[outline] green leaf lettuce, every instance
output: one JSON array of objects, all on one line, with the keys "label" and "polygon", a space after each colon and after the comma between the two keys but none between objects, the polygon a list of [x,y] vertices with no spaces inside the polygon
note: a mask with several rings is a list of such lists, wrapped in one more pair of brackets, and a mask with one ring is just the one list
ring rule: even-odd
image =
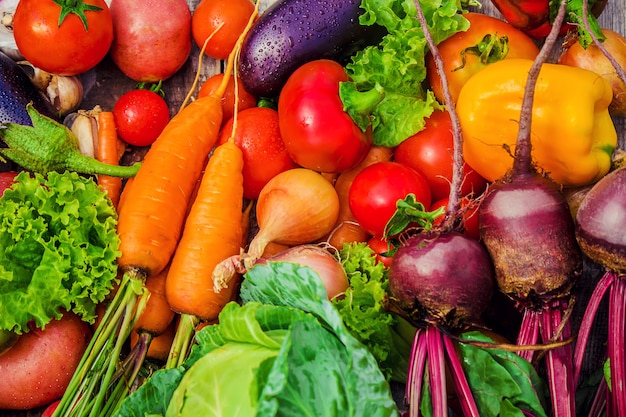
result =
[{"label": "green leaf lettuce", "polygon": [[16,182],[0,199],[0,328],[20,333],[28,331],[31,320],[37,327],[44,328],[47,323],[62,316],[63,310],[74,312],[87,322],[95,321],[95,307],[110,292],[116,280],[119,238],[116,232],[117,214],[110,201],[93,180],[71,172],[60,173],[51,172],[46,176],[21,172],[16,178]]}]

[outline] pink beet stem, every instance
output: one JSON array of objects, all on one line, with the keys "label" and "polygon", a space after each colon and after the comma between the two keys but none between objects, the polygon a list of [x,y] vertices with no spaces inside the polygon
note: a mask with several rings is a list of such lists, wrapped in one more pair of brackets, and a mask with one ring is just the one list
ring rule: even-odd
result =
[{"label": "pink beet stem", "polygon": [[479,412],[470,388],[464,371],[453,342],[450,337],[444,334],[443,338],[445,349],[448,359],[452,376],[463,413],[464,417],[480,417]]},{"label": "pink beet stem", "polygon": [[414,338],[409,364],[409,369],[405,395],[409,405],[410,417],[418,417],[419,413],[419,406],[421,398],[421,393],[423,382],[424,370],[426,362],[427,348],[425,336],[425,331],[422,329],[417,329]]},{"label": "pink beet stem", "polygon": [[[521,323],[516,344],[520,346],[536,345],[539,338],[539,315],[535,310],[529,309],[524,309]],[[532,350],[521,350],[516,353],[522,358],[531,363],[535,352]]]},{"label": "pink beet stem", "polygon": [[445,362],[444,349],[441,332],[434,326],[429,326],[426,330],[426,334],[428,349],[428,363],[430,390],[432,399],[433,413],[433,417],[447,417],[447,396],[445,370]]},{"label": "pink beet stem", "polygon": [[[552,403],[553,417],[571,417],[575,416],[575,390],[573,382],[572,366],[573,356],[572,347],[570,343],[560,347],[548,350],[545,358]],[[541,333],[544,343],[567,340],[571,334],[569,321],[563,326],[563,330],[559,335],[557,333],[563,319],[563,306],[557,303],[541,312]]]},{"label": "pink beet stem", "polygon": [[591,295],[582,318],[578,332],[574,355],[573,370],[574,374],[573,378],[574,386],[578,386],[579,378],[586,349],[593,324],[595,320],[598,309],[607,291],[611,287],[618,274],[607,271],[602,277],[596,285]]},{"label": "pink beet stem", "polygon": [[610,395],[612,408],[617,416],[626,416],[626,355],[624,346],[626,333],[626,276],[620,275],[614,282],[611,288],[609,307],[608,353],[611,378],[611,393]]}]

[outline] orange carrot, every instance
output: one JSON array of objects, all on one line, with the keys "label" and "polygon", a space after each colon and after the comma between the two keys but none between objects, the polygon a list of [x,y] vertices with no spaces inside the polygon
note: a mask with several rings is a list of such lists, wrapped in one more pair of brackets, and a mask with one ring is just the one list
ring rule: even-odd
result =
[{"label": "orange carrot", "polygon": [[178,363],[186,357],[189,339],[198,321],[215,319],[225,304],[232,299],[235,282],[223,291],[215,292],[211,279],[213,270],[217,264],[229,257],[239,254],[243,245],[242,220],[243,198],[243,153],[232,139],[216,148],[209,161],[195,200],[186,221],[183,233],[171,263],[166,282],[166,296],[171,308],[182,315],[179,326],[180,340],[173,343],[172,359],[168,361],[168,365],[174,361]]},{"label": "orange carrot", "polygon": [[[155,336],[145,333],[132,332],[130,338],[130,345],[131,351],[142,344],[147,345],[147,350],[145,356],[146,358],[161,361],[165,361],[169,353],[176,330],[177,320],[172,320],[166,330],[157,336]],[[150,338],[149,342],[145,341]]]},{"label": "orange carrot", "polygon": [[[87,407],[96,410],[116,404],[127,395],[140,369],[127,369],[119,360],[122,350],[132,331],[133,326],[145,307],[149,292],[145,290],[145,277],[162,272],[171,260],[180,238],[194,188],[210,152],[217,141],[222,119],[221,97],[225,91],[229,77],[224,77],[223,84],[212,94],[196,100],[185,106],[173,117],[147,152],[140,168],[125,196],[119,212],[118,222],[121,256],[118,260],[119,267],[123,272],[122,281],[114,299],[104,313],[101,324],[94,335],[76,372],[57,408],[57,415],[66,415],[71,409]],[[258,13],[258,3],[245,31],[240,37],[227,62],[226,73],[230,74],[233,70],[235,58],[245,37]],[[241,200],[236,224],[241,227]],[[106,348],[110,350],[106,356],[98,354]],[[241,231],[236,238],[241,244]]]},{"label": "orange carrot", "polygon": [[134,330],[138,333],[148,333],[154,336],[158,336],[166,330],[175,317],[175,313],[170,307],[165,294],[167,272],[168,272],[167,266],[161,273],[147,277],[145,284],[146,289],[150,292],[150,296],[143,311],[135,323]]},{"label": "orange carrot", "polygon": [[[119,164],[119,151],[118,146],[119,140],[117,134],[116,126],[113,113],[108,111],[101,111],[97,114],[98,134],[98,144],[96,148],[96,159],[102,162],[115,165]],[[122,187],[122,178],[103,175],[99,175],[97,180],[99,185],[108,195],[115,207],[117,207]]]},{"label": "orange carrot", "polygon": [[334,185],[340,200],[340,210],[338,219],[334,229],[329,235],[327,239],[328,243],[339,250],[348,242],[363,242],[368,240],[370,236],[358,223],[354,217],[349,207],[348,195],[351,184],[358,173],[366,167],[380,161],[390,161],[394,152],[391,148],[380,146],[373,146],[360,164],[349,170],[340,173],[336,180]]}]

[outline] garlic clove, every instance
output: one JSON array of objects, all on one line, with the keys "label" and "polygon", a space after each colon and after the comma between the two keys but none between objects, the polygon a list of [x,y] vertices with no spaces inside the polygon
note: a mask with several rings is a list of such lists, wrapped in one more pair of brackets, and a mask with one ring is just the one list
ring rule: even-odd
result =
[{"label": "garlic clove", "polygon": [[83,86],[81,80],[76,76],[65,76],[53,75],[45,91],[49,99],[60,115],[65,115],[77,109],[81,104],[83,97]]},{"label": "garlic clove", "polygon": [[101,110],[97,106],[92,110],[81,110],[68,114],[65,118],[63,124],[71,130],[77,138],[80,152],[85,155],[91,157],[95,157],[95,153],[97,146],[98,129],[97,120],[97,112]]},{"label": "garlic clove", "polygon": [[83,99],[84,93],[84,88],[81,79],[77,76],[63,76],[50,73],[36,67],[27,61],[19,61],[18,63],[28,76],[37,89],[43,93],[46,98],[50,101],[60,116],[64,116],[77,109],[80,105]]}]

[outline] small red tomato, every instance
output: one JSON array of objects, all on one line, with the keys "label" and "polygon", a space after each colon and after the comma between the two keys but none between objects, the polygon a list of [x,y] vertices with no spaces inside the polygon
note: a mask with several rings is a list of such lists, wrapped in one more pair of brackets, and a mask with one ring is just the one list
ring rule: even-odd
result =
[{"label": "small red tomato", "polygon": [[341,82],[348,81],[348,76],[344,68],[337,62],[325,58],[306,63],[293,72],[279,94],[278,107],[281,133],[288,151],[295,162],[305,168],[324,173],[338,173],[353,167],[362,161],[372,145],[373,137],[370,130],[363,132],[343,109],[343,105],[339,95],[339,86]]},{"label": "small red tomato", "polygon": [[136,89],[127,92],[120,97],[115,104],[113,110],[115,121],[119,137],[129,144],[136,146],[147,146],[152,144],[157,138],[168,123],[170,119],[169,107],[161,95],[153,91],[145,89]]},{"label": "small red tomato", "polygon": [[[259,107],[252,107],[239,112],[237,116],[237,127],[235,131],[235,143],[243,152],[243,175],[244,197],[252,200],[257,199],[261,190],[269,180],[279,173],[298,166],[286,151],[279,129],[277,111],[271,108]],[[231,136],[234,122],[233,117],[226,122],[221,131],[218,144],[224,143]]]},{"label": "small red tomato", "polygon": [[[445,111],[434,111],[427,120],[423,130],[405,140],[397,146],[394,152],[394,159],[417,170],[426,178],[431,188],[433,202],[449,196],[453,172],[453,157],[454,141],[452,131],[452,125],[449,113]],[[463,177],[461,190],[462,196],[471,193],[477,195],[483,192],[487,184],[486,180],[475,171],[465,162],[463,168]]]},{"label": "small red tomato", "polygon": [[[221,100],[223,114],[222,118],[223,122],[222,125],[228,121],[233,116],[235,103],[235,78],[231,76]],[[237,79],[238,110],[241,111],[256,106],[257,102],[256,98],[244,89],[243,84],[240,79]],[[201,86],[198,92],[198,98],[199,98],[209,95],[217,90],[224,77],[224,73],[218,73],[208,78]]]},{"label": "small red tomato", "polygon": [[[463,213],[463,219],[464,233],[468,236],[477,240],[480,239],[478,215],[479,202],[476,199],[465,197],[461,201],[461,209]],[[433,211],[441,207],[446,208],[448,204],[449,198],[447,197],[433,203],[430,210]],[[435,225],[439,224],[443,221],[444,215],[440,215],[433,223]]]},{"label": "small red tomato", "polygon": [[369,233],[374,236],[382,236],[386,225],[396,211],[397,201],[403,199],[409,194],[414,194],[417,201],[422,203],[427,210],[431,204],[431,192],[427,181],[421,174],[409,166],[396,162],[378,162],[363,169],[354,179],[348,194],[349,206],[357,222]]},{"label": "small red tomato", "polygon": [[377,261],[380,262],[387,267],[391,266],[393,256],[388,253],[394,249],[394,245],[385,240],[380,237],[375,236],[370,238],[367,244],[376,254]]}]

